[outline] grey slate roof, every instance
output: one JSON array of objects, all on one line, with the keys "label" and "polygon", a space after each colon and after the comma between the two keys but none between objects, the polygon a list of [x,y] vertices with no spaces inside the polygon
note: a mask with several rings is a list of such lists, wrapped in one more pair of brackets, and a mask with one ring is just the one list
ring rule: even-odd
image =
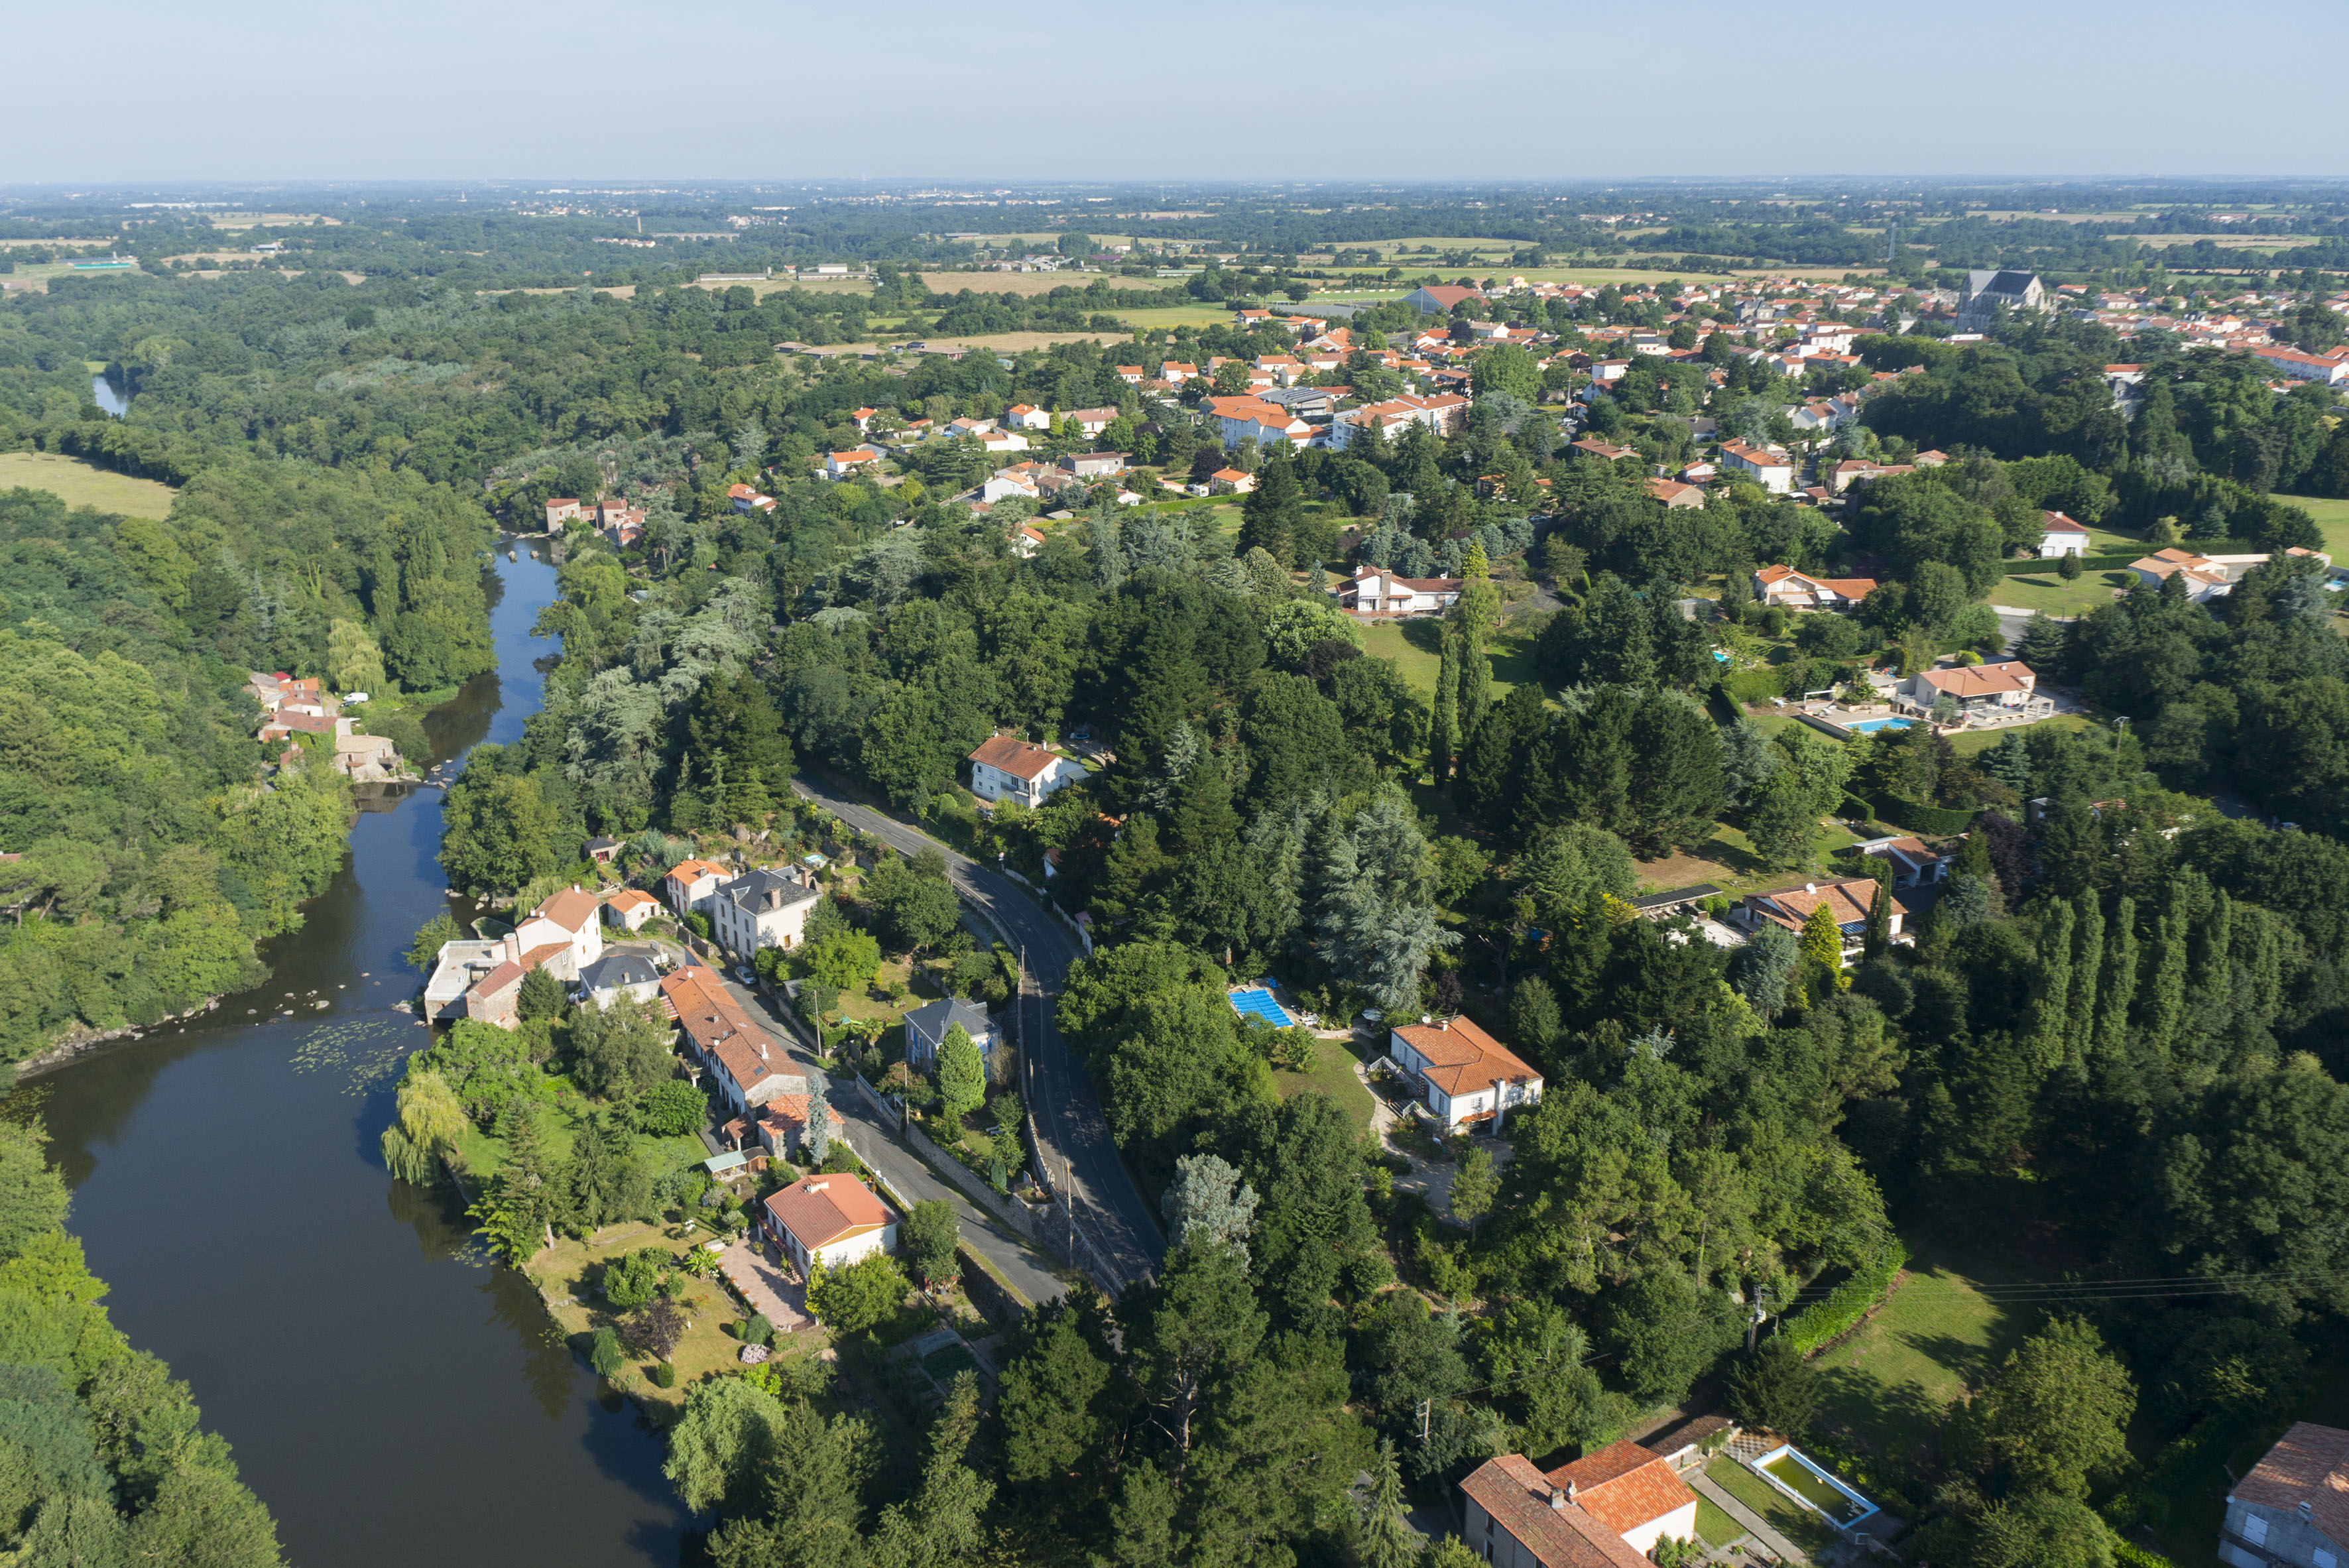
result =
[{"label": "grey slate roof", "polygon": [[598,960],[581,973],[580,981],[590,992],[618,989],[623,986],[657,984],[659,975],[650,960],[641,955],[630,954],[611,954]]},{"label": "grey slate roof", "polygon": [[[772,871],[757,870],[738,878],[721,887],[718,894],[753,916],[771,907],[787,907],[802,902],[812,902],[821,896],[819,889],[802,884],[793,879]],[[768,899],[771,892],[777,894],[771,906]]]},{"label": "grey slate roof", "polygon": [[965,999],[957,997],[938,1000],[910,1011],[904,1017],[908,1027],[933,1040],[941,1040],[953,1025],[959,1023],[974,1040],[983,1039],[995,1027],[985,1010]]}]

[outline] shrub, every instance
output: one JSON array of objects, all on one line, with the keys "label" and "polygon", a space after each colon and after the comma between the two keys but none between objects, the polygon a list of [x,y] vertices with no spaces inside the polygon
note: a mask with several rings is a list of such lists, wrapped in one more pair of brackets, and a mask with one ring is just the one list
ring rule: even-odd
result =
[{"label": "shrub", "polygon": [[707,1104],[701,1092],[681,1080],[672,1079],[655,1086],[636,1101],[634,1113],[637,1130],[647,1134],[664,1137],[688,1134],[699,1128],[707,1116]]},{"label": "shrub", "polygon": [[669,1259],[660,1249],[646,1248],[606,1262],[602,1277],[603,1293],[609,1304],[622,1310],[634,1309],[650,1300],[657,1289],[662,1267]]},{"label": "shrub", "polygon": [[651,1371],[651,1380],[656,1386],[664,1389],[674,1388],[678,1375],[673,1362],[664,1360],[656,1364]]},{"label": "shrub", "polygon": [[588,1357],[591,1367],[599,1377],[608,1379],[617,1375],[625,1363],[625,1357],[617,1335],[612,1327],[607,1326],[596,1328],[592,1339]]},{"label": "shrub", "polygon": [[1896,1237],[1878,1259],[1854,1271],[1850,1278],[1810,1307],[1786,1320],[1785,1332],[1798,1351],[1806,1357],[1858,1325],[1868,1311],[1883,1300],[1891,1284],[1909,1259],[1905,1244]]},{"label": "shrub", "polygon": [[770,1342],[773,1330],[771,1321],[762,1314],[754,1313],[738,1330],[739,1336],[743,1343],[762,1346]]}]

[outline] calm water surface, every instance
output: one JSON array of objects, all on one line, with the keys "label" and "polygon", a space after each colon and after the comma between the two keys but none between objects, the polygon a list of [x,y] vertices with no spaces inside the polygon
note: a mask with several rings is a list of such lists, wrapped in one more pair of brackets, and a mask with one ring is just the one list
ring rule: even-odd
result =
[{"label": "calm water surface", "polygon": [[[38,1110],[75,1193],[69,1223],[112,1292],[106,1305],[133,1344],[165,1357],[235,1450],[243,1477],[275,1513],[290,1559],[302,1568],[474,1564],[673,1565],[688,1520],[659,1474],[660,1444],[629,1406],[600,1403],[595,1379],[553,1333],[528,1283],[482,1260],[452,1202],[391,1181],[377,1151],[400,1059],[427,1042],[425,1026],[387,1005],[418,990],[398,955],[418,928],[449,903],[437,862],[440,791],[428,786],[359,816],[346,864],[298,932],[274,944],[271,982],[186,1028],[118,1046],[26,1083],[10,1109]],[[492,614],[500,663],[429,722],[438,756],[452,758],[478,740],[513,741],[543,689],[533,661],[554,651],[528,631],[554,592],[553,569],[526,553],[512,563],[497,561],[505,587]]]}]

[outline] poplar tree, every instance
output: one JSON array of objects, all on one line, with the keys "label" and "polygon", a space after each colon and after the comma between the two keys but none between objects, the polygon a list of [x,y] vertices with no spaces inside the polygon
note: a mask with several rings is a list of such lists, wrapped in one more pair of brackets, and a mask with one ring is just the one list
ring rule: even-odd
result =
[{"label": "poplar tree", "polygon": [[2150,969],[2140,1007],[2140,1020],[2149,1049],[2158,1057],[2166,1060],[2174,1048],[2183,1012],[2189,961],[2189,916],[2181,887],[2173,880],[2166,892],[2148,957]]},{"label": "poplar tree", "polygon": [[2041,919],[2039,934],[2040,984],[2034,1008],[2034,1038],[2043,1067],[2052,1068],[2061,1062],[2068,1036],[2075,916],[2071,904],[2053,902],[2045,909]]},{"label": "poplar tree", "polygon": [[2080,893],[2075,905],[2075,947],[2064,1056],[2066,1063],[2075,1073],[2083,1070],[2095,1035],[2097,991],[2104,961],[2106,923],[2098,895],[2091,889]]},{"label": "poplar tree", "polygon": [[1441,654],[1429,749],[1429,763],[1433,781],[1440,786],[1448,779],[1450,759],[1457,743],[1457,699],[1460,682],[1459,653],[1454,627],[1448,617],[1442,627]]},{"label": "poplar tree", "polygon": [[2135,901],[2125,894],[2118,899],[2106,941],[2104,965],[2094,1027],[2094,1048],[2099,1056],[2116,1056],[2124,1047],[2130,1006],[2137,989],[2137,951]]}]

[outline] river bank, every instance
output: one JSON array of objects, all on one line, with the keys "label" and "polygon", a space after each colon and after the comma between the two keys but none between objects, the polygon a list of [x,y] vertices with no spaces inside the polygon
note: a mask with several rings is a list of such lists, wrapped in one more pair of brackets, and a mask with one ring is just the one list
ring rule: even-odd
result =
[{"label": "river bank", "polygon": [[[344,861],[297,931],[269,944],[270,980],[202,1014],[80,1049],[0,1099],[0,1114],[46,1121],[52,1157],[75,1191],[68,1224],[111,1289],[107,1307],[134,1342],[165,1357],[234,1448],[243,1478],[276,1515],[289,1561],[305,1568],[400,1568],[418,1561],[557,1561],[595,1568],[674,1563],[689,1519],[659,1473],[663,1449],[652,1425],[581,1365],[533,1281],[484,1257],[453,1192],[394,1182],[377,1150],[402,1060],[430,1036],[405,1005],[418,983],[400,957],[416,929],[451,905],[438,863],[441,790],[427,782],[357,813]],[[501,545],[492,616],[499,664],[423,719],[435,760],[452,761],[479,741],[517,739],[543,689],[535,661],[553,649],[529,631],[554,592],[553,567],[523,550],[511,562]]]}]

